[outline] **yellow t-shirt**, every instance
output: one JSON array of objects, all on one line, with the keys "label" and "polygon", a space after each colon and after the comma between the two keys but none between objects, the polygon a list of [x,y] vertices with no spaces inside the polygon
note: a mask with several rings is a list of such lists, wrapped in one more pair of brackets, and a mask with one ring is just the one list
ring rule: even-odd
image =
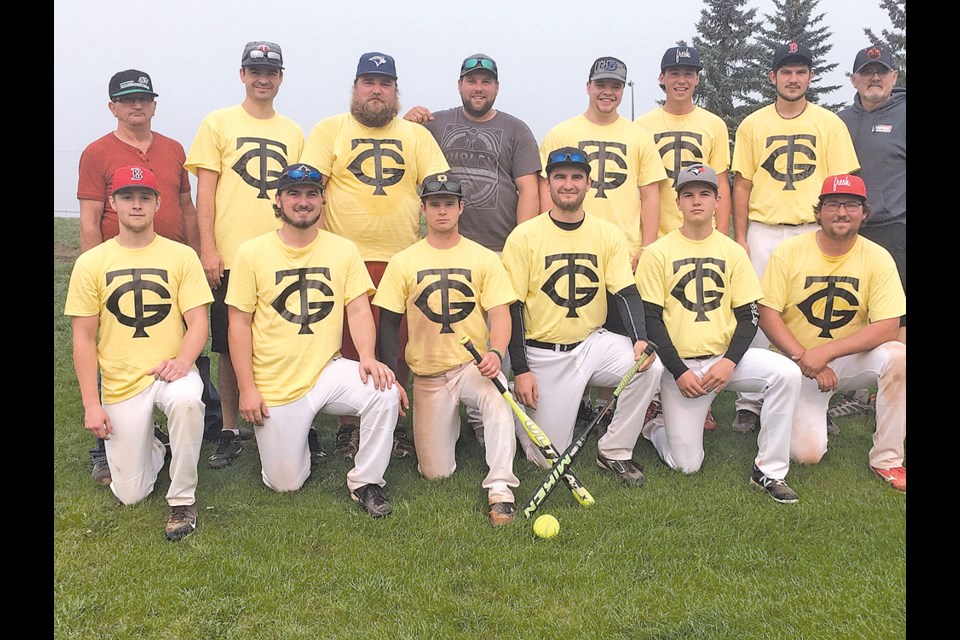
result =
[{"label": "yellow t-shirt", "polygon": [[758,278],[745,250],[730,238],[715,230],[709,237],[700,241],[689,239],[676,229],[648,246],[641,256],[636,278],[643,301],[663,307],[663,320],[671,340],[681,358],[724,354],[727,350],[737,325],[733,309],[761,299],[763,294]]},{"label": "yellow t-shirt", "polygon": [[900,317],[906,313],[905,295],[894,260],[887,250],[865,238],[859,237],[851,250],[842,256],[834,257],[824,255],[816,241],[816,232],[810,232],[785,240],[774,250],[761,280],[764,294],[761,304],[781,313],[786,325],[797,340],[808,349],[851,335],[871,322]]},{"label": "yellow t-shirt", "polygon": [[302,129],[296,122],[278,113],[268,120],[251,117],[240,105],[210,112],[203,120],[185,161],[185,167],[196,176],[199,168],[211,170],[219,174],[215,200],[214,236],[217,247],[227,270],[232,268],[237,249],[243,241],[281,227],[273,211],[277,182],[283,167],[299,160],[304,142]]},{"label": "yellow t-shirt", "polygon": [[857,171],[860,167],[848,128],[836,114],[808,101],[804,113],[793,119],[781,119],[772,103],[746,116],[736,131],[732,170],[752,182],[748,219],[767,224],[798,224],[815,222],[813,211],[824,180],[829,176]]},{"label": "yellow t-shirt", "polygon": [[328,178],[324,219],[327,229],[356,243],[365,261],[387,261],[397,252],[415,243],[420,237],[420,204],[418,186],[427,175],[449,170],[449,166],[437,142],[426,128],[410,121],[395,119],[385,127],[374,129],[363,126],[349,112],[321,120],[308,135],[301,160],[315,167]]},{"label": "yellow t-shirt", "polygon": [[113,238],[78,256],[71,276],[65,306],[65,315],[79,317],[99,316],[97,353],[101,376],[102,402],[112,404],[131,398],[151,385],[156,379],[147,373],[164,359],[176,357],[180,352],[186,328],[181,314],[194,308],[212,303],[213,297],[197,255],[189,246],[158,236],[148,246],[136,249],[124,248]]},{"label": "yellow t-shirt", "polygon": [[462,238],[455,247],[443,250],[432,247],[425,239],[398,253],[389,261],[373,302],[380,307],[407,316],[408,338],[404,359],[416,375],[435,375],[472,360],[472,356],[460,343],[460,338],[466,334],[478,345],[486,345],[488,338],[486,319],[488,310],[501,305],[510,305],[516,298],[505,270],[496,253],[466,238]]},{"label": "yellow t-shirt", "polygon": [[267,405],[284,405],[303,397],[314,385],[327,363],[340,352],[345,306],[357,297],[373,294],[374,286],[355,245],[351,241],[321,230],[314,242],[303,248],[292,248],[281,242],[276,232],[268,232],[241,245],[229,282],[225,303],[253,316],[252,328],[254,380]]},{"label": "yellow t-shirt", "polygon": [[518,300],[524,303],[523,315],[525,339],[564,344],[579,342],[606,322],[607,308],[606,292],[615,293],[634,283],[630,257],[622,232],[613,224],[590,214],[586,214],[582,226],[572,231],[562,229],[547,215],[540,215],[517,226],[506,240],[502,258]]},{"label": "yellow t-shirt", "polygon": [[676,204],[676,192],[674,188],[676,177],[681,170],[693,164],[705,164],[719,174],[730,169],[730,142],[727,126],[720,117],[704,109],[697,107],[689,114],[679,115],[668,114],[661,106],[638,117],[635,122],[650,131],[665,168],[668,180],[660,182],[660,219],[659,238],[682,225],[683,216]]},{"label": "yellow t-shirt", "polygon": [[[667,177],[650,131],[621,116],[611,125],[596,125],[581,114],[558,125],[548,132],[540,146],[541,161],[546,168],[547,156],[551,151],[566,146],[578,148],[586,152],[591,166],[591,185],[583,206],[590,214],[612,222],[627,236],[629,255],[634,256],[641,248],[641,228],[639,187],[663,180]],[[541,210],[550,209],[551,202],[541,203]],[[545,168],[541,175],[546,177]]]}]

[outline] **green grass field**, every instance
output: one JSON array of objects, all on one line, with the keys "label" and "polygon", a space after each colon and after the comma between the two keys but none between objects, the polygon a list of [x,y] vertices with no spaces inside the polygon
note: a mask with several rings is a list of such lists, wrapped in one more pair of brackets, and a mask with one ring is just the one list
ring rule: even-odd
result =
[{"label": "green grass field", "polygon": [[[77,220],[55,219],[54,310],[54,634],[56,638],[272,640],[301,639],[659,639],[890,639],[906,637],[906,498],[875,477],[867,466],[873,417],[839,418],[840,431],[820,465],[792,468],[787,480],[801,497],[797,505],[779,505],[748,483],[756,439],[732,433],[733,396],[726,391],[713,406],[720,428],[705,435],[706,460],[700,473],[685,477],[660,463],[651,445],[641,438],[634,453],[649,479],[643,488],[629,489],[595,470],[595,439],[573,467],[598,502],[591,509],[580,508],[562,487],[553,493],[542,509],[559,519],[562,532],[552,540],[538,540],[522,515],[511,527],[489,527],[481,481],[485,473],[481,448],[469,433],[458,442],[458,470],[452,478],[431,483],[420,478],[413,460],[393,461],[385,477],[394,515],[374,521],[350,501],[344,480],[351,463],[335,459],[318,468],[299,492],[276,495],[262,484],[256,445],[248,442],[240,459],[225,470],[210,470],[204,462],[213,445],[205,443],[200,466],[198,531],[177,544],[165,540],[162,529],[169,510],[163,497],[170,482],[164,469],[152,497],[127,508],[90,479],[89,449],[93,440],[82,428],[82,409],[72,367],[70,323],[61,313],[78,235]],[[517,457],[518,500],[526,499],[544,473]],[[335,420],[318,418],[323,448],[332,452]]]}]

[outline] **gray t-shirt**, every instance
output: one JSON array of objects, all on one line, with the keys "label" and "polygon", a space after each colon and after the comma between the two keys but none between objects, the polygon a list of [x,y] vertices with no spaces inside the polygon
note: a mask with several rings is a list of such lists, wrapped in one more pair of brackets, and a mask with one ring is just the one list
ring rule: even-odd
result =
[{"label": "gray t-shirt", "polygon": [[518,194],[514,179],[529,174],[540,174],[541,164],[537,143],[529,127],[519,119],[499,110],[492,120],[477,123],[469,120],[464,116],[461,106],[433,113],[435,119],[425,124],[439,144],[453,173],[460,179],[465,199],[465,208],[459,224],[460,234],[494,251],[502,251],[505,239],[516,225]]}]

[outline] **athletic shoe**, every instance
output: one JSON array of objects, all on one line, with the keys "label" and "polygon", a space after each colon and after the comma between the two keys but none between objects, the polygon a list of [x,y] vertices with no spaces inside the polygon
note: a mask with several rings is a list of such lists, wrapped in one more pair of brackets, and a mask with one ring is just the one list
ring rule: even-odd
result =
[{"label": "athletic shoe", "polygon": [[250,441],[255,439],[255,430],[242,427],[238,428],[241,440],[246,441]]},{"label": "athletic shoe", "polygon": [[511,502],[499,502],[492,505],[488,514],[493,527],[508,525],[514,522],[515,518],[515,503]]},{"label": "athletic shoe", "polygon": [[646,424],[657,417],[662,416],[662,406],[661,401],[653,400],[647,408],[644,419],[644,424]]},{"label": "athletic shoe", "polygon": [[413,443],[407,437],[405,428],[398,424],[394,431],[394,438],[392,448],[392,457],[399,459],[406,458],[415,453],[415,448]]},{"label": "athletic shoe", "polygon": [[760,420],[759,415],[749,410],[738,410],[732,425],[733,432],[745,434],[758,429]]},{"label": "athletic shoe", "polygon": [[827,412],[828,418],[835,418],[843,416],[853,416],[876,411],[875,407],[871,406],[869,402],[864,403],[855,396],[843,396],[839,401],[829,408]]},{"label": "athletic shoe", "polygon": [[197,511],[195,505],[189,505],[175,506],[171,507],[170,515],[166,524],[165,533],[167,539],[173,541],[177,541],[192,533],[195,530],[197,521]]},{"label": "athletic shoe", "polygon": [[625,460],[614,460],[606,458],[598,454],[596,461],[598,466],[601,470],[610,472],[618,476],[625,485],[636,487],[642,486],[645,482],[645,477],[642,471],[642,467],[634,463],[631,459]]},{"label": "athletic shoe", "polygon": [[308,446],[310,453],[310,461],[312,466],[325,462],[328,458],[327,454],[320,446],[316,429],[312,427],[308,430],[307,439]]},{"label": "athletic shoe", "polygon": [[578,430],[580,430],[592,422],[595,413],[595,409],[591,400],[583,399],[578,409],[576,420],[575,420]]},{"label": "athletic shoe", "polygon": [[[597,431],[599,436],[603,436],[606,432],[608,428],[612,421],[615,409],[606,412],[599,420],[597,426]],[[597,411],[598,412],[602,409],[598,408]]]},{"label": "athletic shoe", "polygon": [[755,486],[764,490],[777,502],[783,504],[794,504],[798,502],[798,495],[781,479],[772,479],[767,477],[754,465],[751,479],[751,483]]},{"label": "athletic shoe", "polygon": [[711,431],[715,430],[717,428],[717,424],[715,419],[712,413],[712,408],[708,408],[704,423],[704,430]]},{"label": "athletic shoe", "polygon": [[828,435],[835,435],[839,434],[840,430],[839,425],[838,427],[831,416],[827,415],[826,430]]},{"label": "athletic shoe", "polygon": [[109,485],[112,481],[111,471],[108,465],[107,458],[100,459],[93,464],[92,475],[92,479],[97,483],[103,485]]},{"label": "athletic shoe", "polygon": [[240,454],[243,450],[240,435],[236,435],[231,431],[223,430],[220,435],[215,452],[208,459],[208,465],[210,468],[217,469],[223,468],[231,464]]},{"label": "athletic shoe", "polygon": [[386,498],[384,490],[381,486],[374,484],[367,484],[350,493],[351,497],[362,508],[374,518],[382,518],[390,515],[392,511],[392,507]]},{"label": "athletic shoe", "polygon": [[872,471],[884,480],[890,484],[893,489],[904,492],[906,491],[906,470],[903,466],[886,469],[877,468],[871,466]]},{"label": "athletic shoe", "polygon": [[155,422],[154,425],[154,436],[165,448],[165,457],[169,458],[172,455],[169,438],[168,434],[161,429],[159,423]]},{"label": "athletic shoe", "polygon": [[341,424],[335,437],[335,441],[334,454],[351,460],[359,450],[359,426],[353,423],[346,423]]}]

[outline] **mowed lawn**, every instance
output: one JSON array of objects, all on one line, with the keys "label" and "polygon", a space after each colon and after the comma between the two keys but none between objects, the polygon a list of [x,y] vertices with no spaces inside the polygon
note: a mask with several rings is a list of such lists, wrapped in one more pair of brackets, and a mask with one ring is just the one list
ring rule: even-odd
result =
[{"label": "mowed lawn", "polygon": [[[797,505],[779,505],[748,482],[757,441],[732,432],[733,395],[724,392],[713,407],[720,428],[705,434],[706,461],[701,472],[687,477],[661,464],[649,442],[641,439],[634,454],[649,479],[641,489],[627,488],[596,470],[594,439],[572,467],[597,500],[593,507],[581,508],[561,486],[541,509],[558,517],[562,529],[556,538],[540,541],[522,516],[510,527],[491,529],[485,511],[483,451],[466,428],[458,444],[458,470],[451,479],[429,482],[418,477],[415,460],[394,460],[388,469],[386,490],[395,512],[385,520],[372,520],[351,501],[344,481],[351,462],[335,459],[316,469],[301,491],[277,495],[262,485],[256,443],[249,442],[237,463],[217,471],[204,464],[214,445],[204,444],[199,473],[197,532],[175,544],[163,538],[169,480],[164,469],[153,495],[136,506],[121,506],[108,489],[91,482],[88,452],[93,440],[82,427],[82,408],[72,367],[70,325],[62,310],[78,234],[76,219],[54,219],[54,412],[53,625],[56,638],[179,639],[531,639],[893,639],[906,637],[906,496],[889,489],[867,467],[874,417],[838,418],[841,433],[831,439],[829,453],[818,466],[792,468],[787,480],[801,497]],[[545,474],[517,456],[518,502],[527,498]],[[336,420],[325,416],[317,420],[323,447],[332,452]]]}]

